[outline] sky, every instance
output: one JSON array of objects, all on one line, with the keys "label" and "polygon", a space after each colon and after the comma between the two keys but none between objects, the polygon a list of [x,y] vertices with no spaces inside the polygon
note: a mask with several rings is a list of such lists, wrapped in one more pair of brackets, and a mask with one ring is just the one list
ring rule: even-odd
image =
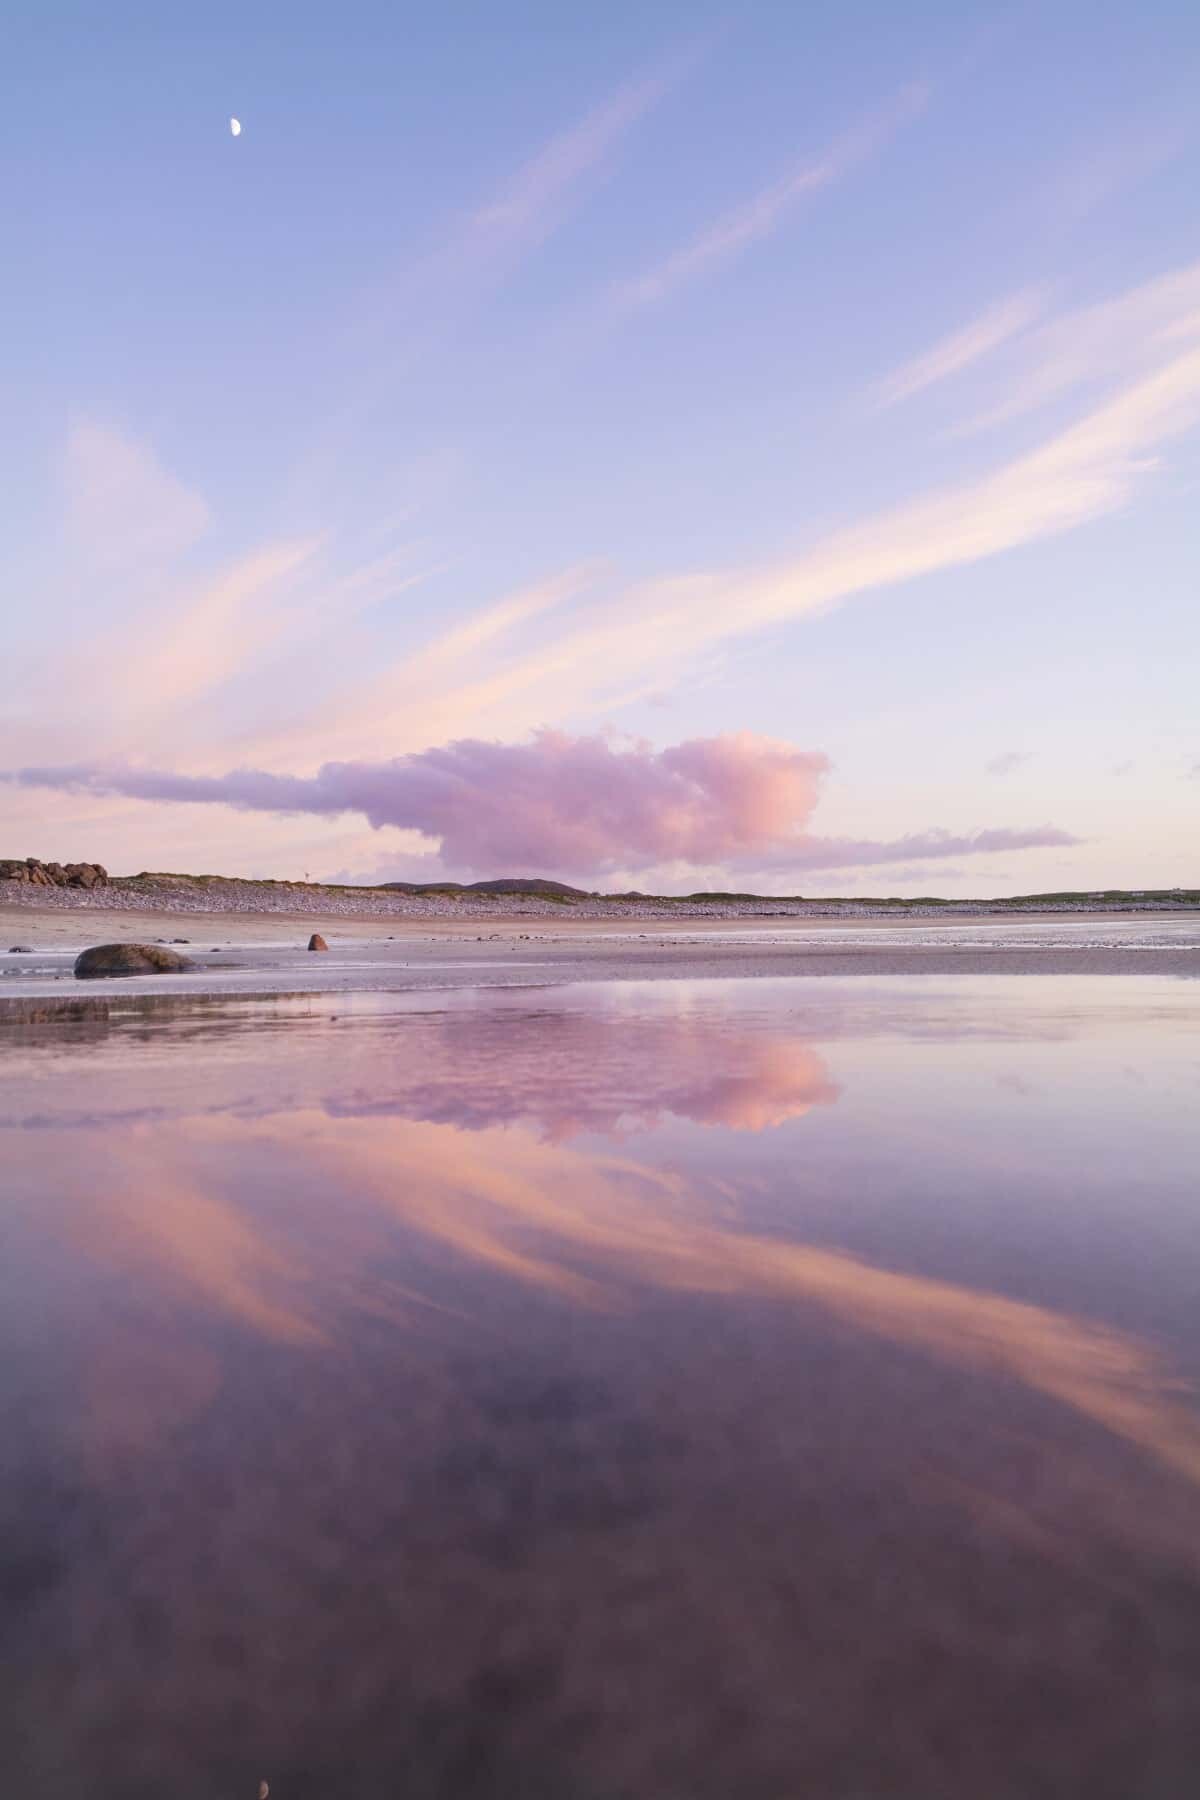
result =
[{"label": "sky", "polygon": [[356,881],[541,874],[600,889],[964,895],[1200,885],[1200,208],[1200,9],[1184,2],[1021,4],[550,3],[73,5],[17,0],[0,69],[0,626],[0,853],[150,869]]}]

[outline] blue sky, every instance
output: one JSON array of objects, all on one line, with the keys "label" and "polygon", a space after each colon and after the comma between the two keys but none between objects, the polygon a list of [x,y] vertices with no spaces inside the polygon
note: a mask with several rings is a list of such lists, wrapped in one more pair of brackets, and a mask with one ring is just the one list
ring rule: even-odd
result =
[{"label": "blue sky", "polygon": [[[492,873],[518,769],[526,797],[511,841],[550,872],[682,889],[728,880],[785,891],[997,892],[1195,882],[1200,744],[1195,718],[1200,467],[1199,15],[1193,6],[443,6],[65,7],[17,7],[0,76],[5,282],[0,290],[6,682],[0,696],[0,768],[37,778],[0,784],[4,852],[277,875]],[[359,782],[294,787],[286,814],[237,784],[239,770],[311,780],[331,760],[360,770]],[[566,816],[594,804],[607,818],[581,844]],[[672,750],[717,737],[736,746],[715,760]],[[804,753],[787,781],[766,738]],[[493,748],[447,759],[463,738]]]}]

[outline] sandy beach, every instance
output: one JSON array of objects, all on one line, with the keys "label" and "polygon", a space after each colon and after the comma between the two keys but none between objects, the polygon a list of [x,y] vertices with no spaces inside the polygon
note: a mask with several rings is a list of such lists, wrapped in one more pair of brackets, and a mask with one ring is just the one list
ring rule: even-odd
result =
[{"label": "sandy beach", "polygon": [[[0,908],[0,995],[49,992],[70,979],[73,956],[91,943],[139,941],[173,943],[196,963],[187,975],[130,978],[130,982],[160,991],[282,991],[502,985],[629,979],[930,974],[1200,974],[1200,917],[1192,913],[916,917],[700,918],[669,926],[644,919],[631,921],[491,915],[465,919],[344,916],[315,910],[308,914],[143,912],[21,905]],[[329,945],[328,955],[306,953],[312,932],[322,933]],[[8,954],[18,944],[31,954]]]}]

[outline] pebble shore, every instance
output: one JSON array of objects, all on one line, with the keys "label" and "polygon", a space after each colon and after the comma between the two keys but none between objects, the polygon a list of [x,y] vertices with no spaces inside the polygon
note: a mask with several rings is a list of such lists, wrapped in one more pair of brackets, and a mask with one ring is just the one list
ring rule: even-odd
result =
[{"label": "pebble shore", "polygon": [[946,904],[764,898],[733,902],[655,898],[619,899],[598,897],[558,902],[528,895],[415,896],[374,889],[351,891],[337,887],[224,879],[211,884],[182,878],[123,879],[92,889],[41,887],[14,881],[0,881],[0,906],[69,912],[141,912],[180,915],[276,915],[298,917],[434,920],[495,920],[521,918],[669,922],[690,919],[735,920],[757,918],[890,918],[1016,916],[1027,914],[1127,914],[1132,911],[1152,913],[1197,909],[1158,899],[1137,902],[1031,902],[1027,904],[966,900]]}]

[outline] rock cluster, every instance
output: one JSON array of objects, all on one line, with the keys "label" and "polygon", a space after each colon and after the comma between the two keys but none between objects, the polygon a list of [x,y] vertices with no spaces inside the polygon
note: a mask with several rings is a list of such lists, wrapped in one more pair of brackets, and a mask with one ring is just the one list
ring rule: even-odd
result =
[{"label": "rock cluster", "polygon": [[71,863],[64,865],[54,861],[44,862],[35,858],[20,859],[0,859],[0,881],[15,881],[42,887],[71,887],[87,889],[107,886],[109,879],[106,869],[96,863]]}]

